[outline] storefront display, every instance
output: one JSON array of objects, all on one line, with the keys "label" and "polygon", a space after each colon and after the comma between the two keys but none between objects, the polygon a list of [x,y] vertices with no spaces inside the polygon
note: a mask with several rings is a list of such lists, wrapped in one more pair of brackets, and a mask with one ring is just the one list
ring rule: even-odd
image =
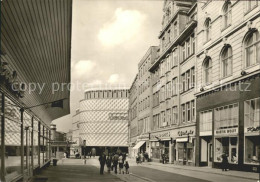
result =
[{"label": "storefront display", "polygon": [[244,159],[244,163],[254,165],[259,165],[260,163],[260,138],[259,140],[260,125],[259,120],[260,122],[260,98],[256,98],[249,100],[245,101],[244,112],[245,124],[244,122],[245,128],[244,127],[245,142]]}]

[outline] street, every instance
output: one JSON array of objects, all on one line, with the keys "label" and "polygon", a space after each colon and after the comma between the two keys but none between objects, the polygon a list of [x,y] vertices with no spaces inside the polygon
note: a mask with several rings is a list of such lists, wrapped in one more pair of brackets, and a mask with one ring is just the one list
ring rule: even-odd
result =
[{"label": "street", "polygon": [[113,182],[117,181],[138,182],[143,182],[147,181],[154,182],[156,181],[161,182],[165,182],[169,181],[174,182],[179,182],[183,181],[188,182],[200,182],[209,181],[220,182],[218,181],[227,182],[238,182],[255,182],[255,180],[247,179],[239,177],[218,174],[196,171],[192,171],[184,169],[179,169],[163,166],[152,165],[149,163],[145,163],[137,165],[133,161],[129,160],[130,164],[130,174],[114,174],[114,172],[108,175],[106,167],[104,175],[99,175],[99,162],[97,157],[95,158],[87,159],[86,166],[81,159],[66,159],[58,161],[58,166],[51,166],[45,169],[38,175],[34,179],[35,182],[44,181],[50,182],[67,181],[109,181]]}]

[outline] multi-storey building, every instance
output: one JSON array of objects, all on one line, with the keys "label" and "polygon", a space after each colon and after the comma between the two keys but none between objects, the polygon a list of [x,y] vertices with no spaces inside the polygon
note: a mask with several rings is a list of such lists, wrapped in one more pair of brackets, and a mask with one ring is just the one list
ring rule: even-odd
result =
[{"label": "multi-storey building", "polygon": [[196,59],[195,55],[196,49],[196,27],[197,23],[196,19],[197,9],[197,4],[192,1],[173,1],[165,0],[163,9],[164,13],[162,24],[162,30],[159,35],[160,43],[160,48],[158,57],[149,69],[152,74],[153,112],[152,129],[150,133],[151,158],[155,161],[161,160],[162,154],[166,155],[171,163],[194,165],[195,163],[195,105],[194,90],[195,80],[195,65]]},{"label": "multi-storey building", "polygon": [[137,141],[138,135],[138,118],[137,120],[138,112],[138,74],[137,74],[129,90],[129,112],[128,110],[129,122],[128,126],[129,131],[128,136],[129,152],[129,156],[134,157],[136,156],[137,150],[136,152],[133,148],[135,145]]},{"label": "multi-storey building", "polygon": [[85,98],[80,101],[80,105],[79,109],[74,117],[73,126],[74,129],[73,134],[75,134],[74,138],[78,140],[78,142],[75,147],[82,148],[79,151],[81,155],[85,155],[90,152],[94,155],[100,155],[101,152],[105,151],[106,153],[111,152],[115,152],[119,150],[123,152],[127,152],[128,150],[127,140],[128,136],[128,95],[129,89],[118,89],[104,90],[98,89],[96,90],[89,90],[85,92]]},{"label": "multi-storey building", "polygon": [[132,149],[133,149],[132,155],[135,156],[139,152],[146,152],[149,154],[150,150],[149,149],[149,133],[151,129],[152,111],[152,95],[151,76],[151,72],[148,71],[152,63],[156,59],[158,47],[156,46],[151,46],[141,60],[138,65],[138,74],[131,87],[130,92],[130,104],[129,108],[135,108],[129,111],[133,113],[134,117],[130,119],[130,128],[135,128],[135,134],[136,134],[135,138],[131,137],[132,143],[134,145]]},{"label": "multi-storey building", "polygon": [[198,43],[197,62],[196,66],[197,72],[197,85],[196,90],[197,104],[197,152],[201,154],[197,156],[196,163],[200,165],[207,165],[219,168],[222,160],[221,156],[224,152],[229,155],[228,160],[231,169],[248,170],[259,171],[260,151],[259,133],[260,109],[260,37],[259,33],[260,29],[260,2],[255,0],[249,1],[210,1],[198,4],[198,31],[197,35]]}]

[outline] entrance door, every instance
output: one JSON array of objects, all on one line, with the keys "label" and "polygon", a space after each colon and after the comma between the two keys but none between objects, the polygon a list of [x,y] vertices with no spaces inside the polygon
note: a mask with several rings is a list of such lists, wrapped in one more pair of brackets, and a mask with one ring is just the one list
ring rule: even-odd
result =
[{"label": "entrance door", "polygon": [[208,142],[208,166],[211,167],[212,167],[212,162],[213,158],[212,160],[213,155],[212,144],[212,143],[211,141],[209,144]]}]

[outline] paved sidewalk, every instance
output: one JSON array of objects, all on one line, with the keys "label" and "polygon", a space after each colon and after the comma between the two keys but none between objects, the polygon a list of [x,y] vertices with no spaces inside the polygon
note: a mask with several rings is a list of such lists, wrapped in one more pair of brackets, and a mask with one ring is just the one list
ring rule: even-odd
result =
[{"label": "paved sidewalk", "polygon": [[[207,173],[217,174],[222,175],[228,176],[237,177],[245,179],[257,180],[256,181],[260,179],[260,177],[258,173],[249,172],[239,171],[232,171],[234,170],[227,171],[223,171],[220,169],[213,168],[209,167],[200,167],[188,166],[184,166],[172,164],[165,164],[154,162],[143,162],[142,164],[138,164],[138,165],[155,169],[164,171],[166,167],[167,168],[171,168],[184,170],[193,171],[197,171]],[[126,159],[129,161],[131,167],[132,166],[137,166],[135,159],[130,158]]]}]

